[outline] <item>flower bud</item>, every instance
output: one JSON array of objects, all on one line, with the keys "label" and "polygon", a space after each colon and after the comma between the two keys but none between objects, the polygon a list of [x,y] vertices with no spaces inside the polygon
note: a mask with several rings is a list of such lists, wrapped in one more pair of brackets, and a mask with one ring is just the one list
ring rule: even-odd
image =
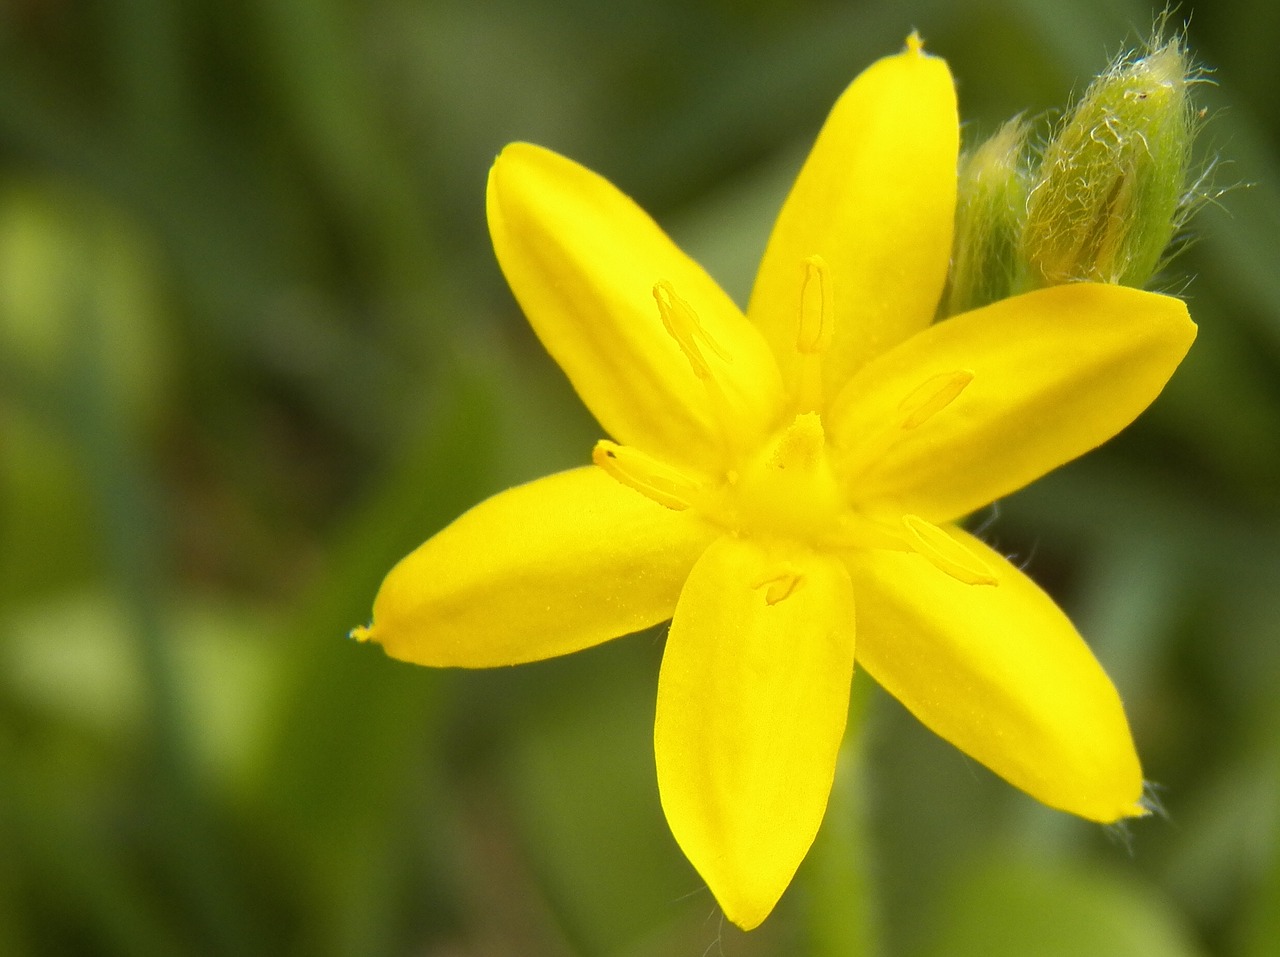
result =
[{"label": "flower bud", "polygon": [[1013,294],[1018,289],[1021,266],[1018,254],[1018,245],[1026,208],[1029,180],[1025,159],[1028,126],[1020,116],[1003,125],[992,137],[960,158],[955,233],[946,315],[952,315],[985,305]]},{"label": "flower bud", "polygon": [[1122,57],[1092,83],[1046,147],[1035,182],[1030,192],[1021,246],[1033,283],[1051,285],[1077,280],[1092,280],[1141,287],[1162,264],[1166,249],[1187,214],[1187,183],[1197,119],[1186,90],[1193,78],[1182,42],[1176,38],[1154,46],[1144,57]]}]

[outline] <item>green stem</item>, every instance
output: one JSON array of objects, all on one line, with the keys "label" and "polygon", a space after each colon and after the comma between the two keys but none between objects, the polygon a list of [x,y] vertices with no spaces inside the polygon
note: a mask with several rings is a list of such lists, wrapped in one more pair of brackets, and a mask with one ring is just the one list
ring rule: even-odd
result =
[{"label": "green stem", "polygon": [[809,952],[814,957],[876,957],[881,953],[876,893],[873,884],[872,850],[867,827],[867,792],[863,775],[865,750],[864,720],[873,685],[865,676],[859,675],[853,684],[847,732],[838,759],[834,784],[822,827],[805,863],[803,873],[807,891]]}]

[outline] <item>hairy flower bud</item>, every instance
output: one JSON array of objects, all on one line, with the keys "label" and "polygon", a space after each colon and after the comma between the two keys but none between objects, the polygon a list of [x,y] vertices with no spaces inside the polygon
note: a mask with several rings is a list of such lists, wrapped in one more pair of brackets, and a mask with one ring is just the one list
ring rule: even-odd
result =
[{"label": "hairy flower bud", "polygon": [[1006,297],[1017,291],[1021,269],[1018,246],[1026,209],[1029,180],[1025,159],[1028,125],[1020,116],[1005,123],[990,139],[960,157],[954,249],[946,307],[946,315],[952,315],[985,305]]},{"label": "hairy flower bud", "polygon": [[1140,287],[1150,279],[1162,263],[1166,248],[1187,214],[1187,183],[1197,118],[1186,91],[1193,78],[1182,42],[1177,38],[1154,44],[1144,57],[1123,56],[1092,83],[1046,147],[1036,180],[1030,191],[1021,248],[1034,283],[1050,285],[1077,280],[1093,280]]}]

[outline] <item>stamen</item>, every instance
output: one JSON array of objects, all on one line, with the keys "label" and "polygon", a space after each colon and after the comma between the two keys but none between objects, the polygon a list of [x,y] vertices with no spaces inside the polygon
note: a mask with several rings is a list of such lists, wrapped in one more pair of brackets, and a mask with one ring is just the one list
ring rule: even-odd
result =
[{"label": "stamen", "polygon": [[847,550],[881,550],[905,552],[914,551],[913,536],[907,534],[896,519],[877,519],[852,510],[847,510],[839,516],[826,535],[825,540],[831,547]]},{"label": "stamen", "polygon": [[805,259],[801,291],[800,320],[796,346],[802,354],[810,355],[823,352],[829,347],[834,332],[834,299],[829,267],[823,258],[814,254]]},{"label": "stamen", "polygon": [[690,363],[695,374],[704,381],[711,379],[713,373],[702,350],[703,345],[719,360],[726,363],[732,361],[701,324],[696,314],[686,301],[677,295],[669,282],[662,280],[655,284],[653,291],[665,329],[675,340]]},{"label": "stamen", "polygon": [[908,514],[902,517],[903,524],[911,534],[914,550],[924,557],[940,570],[959,581],[971,585],[999,585],[998,578],[988,565],[962,543],[937,526],[917,516]]},{"label": "stamen", "polygon": [[797,412],[819,411],[823,404],[823,388],[822,355],[829,347],[833,338],[835,321],[834,291],[830,270],[824,259],[816,254],[808,256],[804,261],[799,290],[799,315],[796,344],[800,359],[795,395]]},{"label": "stamen", "polygon": [[976,377],[971,370],[960,369],[931,376],[910,392],[897,406],[898,418],[889,417],[877,428],[870,431],[861,443],[846,453],[846,467],[840,475],[846,485],[857,480],[878,461],[905,438],[904,434],[918,428],[954,402]]},{"label": "stamen", "polygon": [[686,510],[701,490],[701,485],[683,473],[633,447],[623,446],[607,440],[601,440],[593,447],[592,462],[617,481],[665,507],[677,511]]},{"label": "stamen", "polygon": [[[733,388],[733,380],[725,375],[725,366],[732,364],[733,359],[704,327],[690,305],[677,294],[669,280],[660,280],[653,286],[653,293],[664,327],[686,357],[695,375],[702,383],[709,403],[707,410],[718,431],[724,450],[730,458],[740,452],[739,445],[742,440],[741,416],[736,402],[731,402],[726,392],[726,384]],[[712,358],[719,364],[714,368]]]},{"label": "stamen", "polygon": [[901,422],[901,429],[915,429],[953,402],[973,380],[974,372],[962,369],[933,376],[918,387],[900,404],[899,410],[904,416]]},{"label": "stamen", "polygon": [[784,568],[776,573],[772,574],[753,583],[752,588],[757,589],[765,588],[765,600],[768,605],[773,606],[788,598],[795,590],[802,577],[799,573],[790,568]]}]

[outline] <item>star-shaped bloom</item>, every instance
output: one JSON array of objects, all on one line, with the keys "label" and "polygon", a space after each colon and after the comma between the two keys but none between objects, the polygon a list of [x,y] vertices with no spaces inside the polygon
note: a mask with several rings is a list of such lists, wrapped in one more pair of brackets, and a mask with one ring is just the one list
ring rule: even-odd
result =
[{"label": "star-shaped bloom", "polygon": [[1084,283],[1042,289],[934,323],[951,249],[959,139],[954,87],[945,61],[925,54],[914,36],[902,53],[872,64],[838,100],[779,215],[745,313],[639,207],[601,177],[548,150],[520,143],[503,150],[490,174],[486,209],[497,258],[530,323],[608,435],[587,465],[503,492],[476,506],[402,560],[381,585],[370,627],[355,630],[399,659],[437,667],[485,667],[548,659],[671,620],[658,682],[655,745],[660,798],[675,838],[734,923],[753,928],[771,912],[815,837],[828,801],[856,662],[936,733],[1047,805],[1103,823],[1142,813],[1142,774],[1118,693],[1065,615],[1017,567],[953,523],[1115,435],[1156,397],[1194,339],[1195,328],[1179,300],[1123,287]]}]

